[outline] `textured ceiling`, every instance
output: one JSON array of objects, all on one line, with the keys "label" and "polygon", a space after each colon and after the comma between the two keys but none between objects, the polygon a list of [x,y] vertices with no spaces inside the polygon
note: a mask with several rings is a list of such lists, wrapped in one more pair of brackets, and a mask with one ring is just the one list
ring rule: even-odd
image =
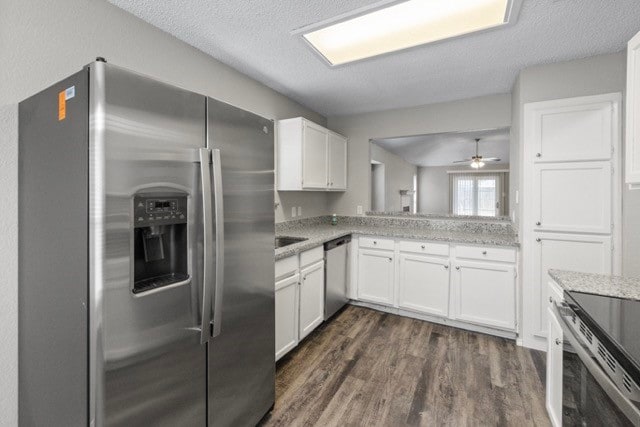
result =
[{"label": "textured ceiling", "polygon": [[623,50],[630,37],[640,30],[640,0],[524,0],[516,25],[462,38],[416,48],[331,69],[298,38],[290,34],[292,30],[374,3],[366,0],[282,1],[250,0],[107,0],[261,82],[324,115],[331,116],[420,105],[510,91],[519,70],[535,64],[555,62]]},{"label": "textured ceiling", "polygon": [[479,147],[479,154],[484,157],[499,157],[501,162],[490,162],[494,164],[509,164],[509,128],[500,129],[423,135],[373,140],[372,142],[401,157],[408,162],[417,166],[451,166],[456,160],[470,159],[475,153],[475,138],[480,138]]}]

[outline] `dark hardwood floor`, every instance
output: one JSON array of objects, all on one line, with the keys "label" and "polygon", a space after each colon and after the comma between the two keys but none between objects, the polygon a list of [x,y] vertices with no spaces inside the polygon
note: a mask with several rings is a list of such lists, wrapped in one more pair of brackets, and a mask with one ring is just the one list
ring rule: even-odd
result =
[{"label": "dark hardwood floor", "polygon": [[544,402],[544,354],[519,347],[513,341],[380,312],[361,307],[347,306],[340,314],[319,328],[278,363],[276,379],[276,401],[274,409],[262,422],[262,426],[479,426],[502,426],[549,425]]}]

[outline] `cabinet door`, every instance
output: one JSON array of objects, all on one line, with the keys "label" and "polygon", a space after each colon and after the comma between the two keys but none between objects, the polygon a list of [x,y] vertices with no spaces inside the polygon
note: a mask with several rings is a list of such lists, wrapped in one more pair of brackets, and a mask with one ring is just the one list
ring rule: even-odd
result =
[{"label": "cabinet door", "polygon": [[534,233],[535,239],[533,257],[534,268],[533,273],[533,294],[535,299],[531,302],[535,305],[534,314],[535,335],[541,337],[547,337],[547,310],[549,294],[547,283],[552,280],[548,274],[548,269],[557,269],[583,272],[588,273],[612,274],[612,259],[611,236],[602,236],[552,233]]},{"label": "cabinet door", "polygon": [[532,200],[535,221],[534,228],[538,230],[593,233],[611,233],[612,216],[612,177],[611,162],[583,162],[581,163],[536,164],[534,168],[534,192]]},{"label": "cabinet door", "polygon": [[341,136],[330,132],[328,137],[329,155],[329,174],[330,190],[346,190],[347,186],[347,140]]},{"label": "cabinet door", "polygon": [[554,313],[552,308],[547,308],[548,312],[548,327],[549,331],[547,351],[546,382],[546,406],[551,422],[554,427],[560,427],[562,424],[562,391],[563,369],[563,333],[559,322]]},{"label": "cabinet door", "polygon": [[636,188],[640,188],[640,32],[628,43],[627,56],[627,83],[626,106],[626,178],[626,182]]},{"label": "cabinet door", "polygon": [[485,326],[511,330],[515,330],[515,271],[514,266],[479,262],[465,262],[455,261],[455,271],[453,283],[455,292],[454,297],[454,318]]},{"label": "cabinet door", "polygon": [[298,293],[299,275],[297,274],[276,283],[275,288],[275,355],[277,361],[279,359],[298,344]]},{"label": "cabinet door", "polygon": [[358,298],[362,300],[388,305],[393,305],[394,251],[360,249],[358,263]]},{"label": "cabinet door", "polygon": [[318,325],[322,323],[324,314],[324,260],[301,271],[299,306],[299,339],[301,340],[314,330]]},{"label": "cabinet door", "polygon": [[400,254],[399,261],[399,307],[411,310],[438,316],[447,316],[449,301],[449,260],[439,258],[407,254]]},{"label": "cabinet door", "polygon": [[534,119],[536,124],[533,135],[533,145],[536,162],[559,161],[568,161],[607,160],[611,158],[613,144],[618,132],[619,108],[620,100],[613,100],[608,96],[590,96],[563,100],[562,105],[550,106],[536,110]]},{"label": "cabinet door", "polygon": [[328,140],[328,131],[321,127],[308,122],[304,121],[303,127],[302,168],[302,187],[305,189],[326,189],[328,186],[327,166],[328,160]]}]

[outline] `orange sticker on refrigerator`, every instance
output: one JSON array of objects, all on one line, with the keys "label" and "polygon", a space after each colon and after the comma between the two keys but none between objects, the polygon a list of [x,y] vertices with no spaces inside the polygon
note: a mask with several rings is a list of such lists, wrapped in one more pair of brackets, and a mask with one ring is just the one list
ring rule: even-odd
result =
[{"label": "orange sticker on refrigerator", "polygon": [[61,121],[65,119],[66,117],[66,97],[65,92],[67,91],[60,91],[58,97],[58,120]]}]

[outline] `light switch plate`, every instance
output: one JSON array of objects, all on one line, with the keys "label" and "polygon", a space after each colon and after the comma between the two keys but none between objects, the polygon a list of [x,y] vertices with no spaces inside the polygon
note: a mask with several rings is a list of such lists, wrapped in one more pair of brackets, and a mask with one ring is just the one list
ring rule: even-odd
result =
[{"label": "light switch plate", "polygon": [[358,215],[362,215],[363,213],[363,207],[360,205],[358,205],[357,208],[357,213]]},{"label": "light switch plate", "polygon": [[517,189],[515,192],[515,204],[519,204],[519,192]]},{"label": "light switch plate", "polygon": [[302,216],[302,208],[300,205],[297,209],[297,214],[298,216]]},{"label": "light switch plate", "polygon": [[291,216],[292,218],[296,217],[296,207],[292,207],[291,210]]}]

